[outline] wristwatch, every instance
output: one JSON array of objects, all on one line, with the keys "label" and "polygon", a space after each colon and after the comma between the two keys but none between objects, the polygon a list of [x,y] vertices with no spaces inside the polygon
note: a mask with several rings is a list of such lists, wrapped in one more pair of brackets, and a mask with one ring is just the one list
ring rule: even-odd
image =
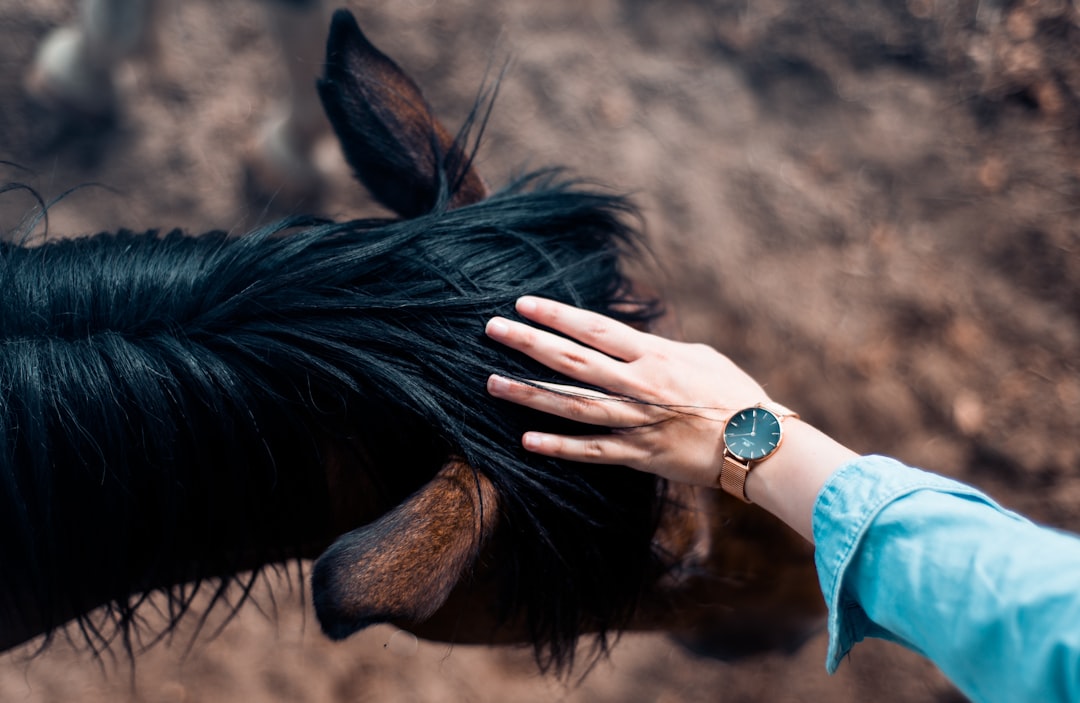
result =
[{"label": "wristwatch", "polygon": [[783,419],[799,416],[785,406],[772,402],[763,402],[755,406],[738,411],[726,422],[723,432],[724,452],[718,483],[722,489],[747,503],[751,502],[745,492],[745,484],[750,471],[757,463],[766,459],[776,452],[783,439]]}]

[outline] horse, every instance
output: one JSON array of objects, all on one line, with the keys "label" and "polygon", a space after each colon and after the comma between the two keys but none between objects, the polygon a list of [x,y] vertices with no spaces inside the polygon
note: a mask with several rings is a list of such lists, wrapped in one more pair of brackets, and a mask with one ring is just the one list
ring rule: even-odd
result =
[{"label": "horse", "polygon": [[569,671],[585,636],[599,656],[626,630],[665,630],[699,653],[725,658],[796,646],[822,628],[824,609],[809,544],[753,506],[649,475],[532,456],[518,442],[522,430],[595,431],[490,399],[484,389],[488,374],[565,383],[548,369],[488,342],[482,328],[492,314],[513,315],[513,300],[538,293],[648,328],[660,315],[659,304],[634,292],[622,262],[641,248],[633,206],[626,198],[551,170],[529,174],[494,192],[479,173],[473,157],[492,98],[483,96],[456,136],[436,120],[414,80],[369,41],[349,11],[333,15],[318,95],[357,180],[397,217],[341,221],[298,215],[243,235],[125,230],[0,248],[0,501],[0,650],[43,636],[42,647],[72,622],[95,650],[119,641],[129,650],[141,627],[140,608],[162,608],[169,630],[190,613],[196,592],[209,587],[211,607],[240,607],[261,568],[311,558],[311,597],[323,632],[340,640],[373,623],[389,622],[427,639],[479,644],[529,643],[542,670]]}]

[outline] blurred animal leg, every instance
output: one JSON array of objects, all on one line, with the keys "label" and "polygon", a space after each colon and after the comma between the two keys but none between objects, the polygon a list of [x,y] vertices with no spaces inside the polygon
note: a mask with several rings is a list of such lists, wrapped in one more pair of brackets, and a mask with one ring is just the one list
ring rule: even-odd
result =
[{"label": "blurred animal leg", "polygon": [[141,47],[147,27],[152,20],[154,0],[82,0],[76,24],[59,28],[50,33],[39,47],[27,81],[28,90],[40,99],[71,111],[93,117],[107,117],[114,112],[116,104],[114,72],[117,65]]},{"label": "blurred animal leg", "polygon": [[265,4],[271,33],[280,48],[286,69],[287,92],[263,128],[256,147],[248,160],[248,183],[253,195],[271,198],[288,208],[317,197],[320,185],[319,174],[312,160],[313,146],[329,127],[315,88],[315,82],[322,69],[324,49],[330,18],[322,2],[311,0],[304,2],[275,0]]}]

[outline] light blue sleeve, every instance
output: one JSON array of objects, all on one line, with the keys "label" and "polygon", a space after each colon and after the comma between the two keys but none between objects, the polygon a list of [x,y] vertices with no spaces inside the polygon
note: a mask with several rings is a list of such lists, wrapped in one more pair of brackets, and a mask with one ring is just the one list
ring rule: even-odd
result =
[{"label": "light blue sleeve", "polygon": [[828,481],[817,498],[813,519],[818,574],[829,608],[829,649],[826,667],[831,674],[854,644],[868,636],[892,640],[927,656],[971,700],[1003,703],[1080,701],[1080,538],[1036,525],[1004,509],[973,488],[883,457],[863,457],[842,467]]}]

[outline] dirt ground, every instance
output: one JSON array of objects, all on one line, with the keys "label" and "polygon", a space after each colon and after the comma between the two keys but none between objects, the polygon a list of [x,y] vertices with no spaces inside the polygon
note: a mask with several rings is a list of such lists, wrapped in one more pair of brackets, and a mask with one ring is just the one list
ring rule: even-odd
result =
[{"label": "dirt ground", "polygon": [[[639,268],[661,292],[684,338],[713,343],[767,382],[771,395],[860,451],[888,454],[977,484],[1005,504],[1044,522],[1080,531],[1080,115],[1080,30],[1075,3],[1058,0],[1007,2],[729,0],[652,2],[641,0],[406,0],[352,7],[371,38],[415,76],[438,111],[454,126],[465,116],[487,71],[508,66],[481,155],[482,170],[495,185],[522,168],[558,164],[637,197],[656,260]],[[824,674],[824,635],[797,651],[728,664],[694,658],[660,635],[629,635],[581,683],[539,676],[528,651],[431,645],[389,628],[375,628],[339,645],[324,640],[299,590],[271,574],[266,587],[217,638],[200,637],[190,648],[183,632],[136,659],[97,659],[62,642],[36,657],[31,647],[0,656],[0,700],[7,701],[729,701],[962,701],[926,661],[891,644],[864,642],[833,678]],[[281,87],[281,60],[265,33],[261,7],[246,0],[163,2],[160,36],[153,54],[123,69],[123,110],[113,131],[72,130],[27,101],[21,76],[44,32],[74,15],[73,2],[6,0],[0,8],[0,157],[29,170],[0,166],[0,181],[27,181],[48,197],[89,181],[109,187],[80,190],[52,210],[53,234],[170,226],[241,231],[272,213],[243,195],[240,153]],[[318,152],[328,182],[319,209],[336,217],[372,211],[328,139]],[[0,224],[9,231],[33,203],[14,192],[0,198]]]}]

